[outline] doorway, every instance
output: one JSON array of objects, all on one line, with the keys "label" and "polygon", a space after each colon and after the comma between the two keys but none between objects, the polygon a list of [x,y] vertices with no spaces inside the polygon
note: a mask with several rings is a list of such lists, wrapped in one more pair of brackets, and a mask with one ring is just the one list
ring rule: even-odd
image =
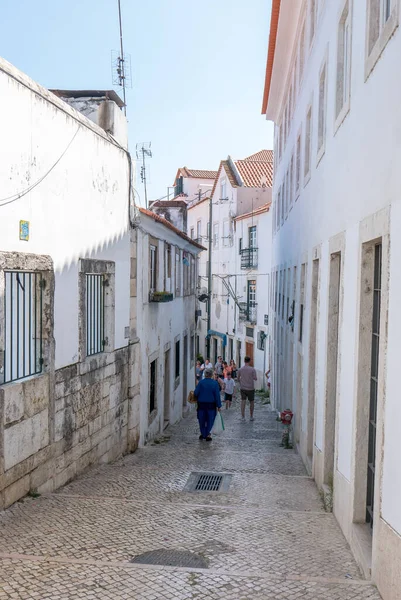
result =
[{"label": "doorway", "polygon": [[214,357],[213,364],[214,366],[217,362],[218,356],[218,341],[215,337],[213,340],[214,353]]},{"label": "doorway", "polygon": [[251,359],[249,364],[253,367],[254,365],[254,344],[249,342],[246,342],[246,356],[247,356]]},{"label": "doorway", "polygon": [[317,318],[319,279],[319,260],[317,259],[312,262],[312,287],[311,302],[310,325],[309,352],[308,397],[307,438],[307,455],[312,464],[313,455],[315,420],[315,405],[316,355],[317,333]]},{"label": "doorway", "polygon": [[186,407],[187,403],[188,390],[187,390],[188,368],[188,335],[184,335],[184,344],[183,353],[184,351],[183,360],[183,406]]},{"label": "doorway", "polygon": [[170,419],[170,350],[165,351],[164,364],[164,430],[168,426]]},{"label": "doorway", "polygon": [[323,472],[324,483],[333,485],[335,450],[336,417],[337,393],[338,353],[339,325],[340,297],[341,265],[341,253],[331,254],[329,281],[328,314],[327,345],[327,363],[326,367],[327,373],[326,388],[325,411],[324,459],[324,474]]},{"label": "doorway", "polygon": [[238,370],[241,366],[241,341],[237,341],[237,354],[236,359],[237,357],[236,363]]}]

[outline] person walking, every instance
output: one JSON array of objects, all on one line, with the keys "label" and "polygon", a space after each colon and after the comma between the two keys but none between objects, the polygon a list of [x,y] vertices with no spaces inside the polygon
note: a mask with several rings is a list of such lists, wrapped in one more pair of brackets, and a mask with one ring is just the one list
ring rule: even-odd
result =
[{"label": "person walking", "polygon": [[231,406],[235,387],[235,383],[231,375],[231,371],[228,371],[226,376],[224,380],[225,401],[226,409],[229,409]]},{"label": "person walking", "polygon": [[212,368],[212,364],[210,362],[208,358],[206,358],[205,363],[201,366],[202,376],[202,380],[204,377],[204,373],[206,369],[210,369]]},{"label": "person walking", "polygon": [[236,379],[237,375],[237,367],[235,362],[234,359],[231,359],[230,361],[230,365],[232,372],[232,378],[235,379]]},{"label": "person walking", "polygon": [[196,370],[195,368],[196,376],[196,385],[201,380],[202,376],[202,369],[201,362],[198,360],[196,363]]},{"label": "person walking", "polygon": [[245,423],[245,414],[246,400],[248,399],[250,407],[250,421],[254,421],[254,408],[255,386],[255,382],[257,378],[256,370],[250,366],[251,358],[247,356],[244,358],[245,365],[238,370],[237,379],[240,385],[241,397],[241,421]]},{"label": "person walking", "polygon": [[197,413],[200,430],[199,440],[212,441],[211,432],[213,427],[217,412],[220,411],[222,405],[220,395],[220,388],[218,383],[213,378],[213,370],[209,368],[204,370],[204,378],[198,384],[194,392],[198,404]]},{"label": "person walking", "polygon": [[219,378],[223,378],[223,371],[224,367],[223,364],[223,360],[222,356],[219,356],[217,361],[215,365],[215,370]]}]

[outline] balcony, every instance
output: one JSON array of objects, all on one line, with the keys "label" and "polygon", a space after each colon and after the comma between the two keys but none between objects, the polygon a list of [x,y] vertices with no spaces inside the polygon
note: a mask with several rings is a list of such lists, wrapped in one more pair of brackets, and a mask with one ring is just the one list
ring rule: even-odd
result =
[{"label": "balcony", "polygon": [[239,321],[246,322],[252,324],[257,324],[257,304],[253,302],[249,303],[244,302],[240,303],[239,314]]},{"label": "balcony", "polygon": [[245,248],[240,251],[241,259],[241,269],[252,269],[257,268],[258,264],[258,248],[251,247],[249,248]]}]

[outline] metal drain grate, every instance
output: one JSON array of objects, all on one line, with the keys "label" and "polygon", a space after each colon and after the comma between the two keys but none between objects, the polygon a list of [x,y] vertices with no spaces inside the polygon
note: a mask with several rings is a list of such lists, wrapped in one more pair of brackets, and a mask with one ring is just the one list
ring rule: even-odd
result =
[{"label": "metal drain grate", "polygon": [[189,477],[184,489],[187,492],[227,492],[231,482],[232,474],[220,473],[202,473],[192,472]]},{"label": "metal drain grate", "polygon": [[130,560],[131,563],[167,566],[185,567],[207,569],[209,565],[208,559],[198,554],[188,551],[186,551],[163,549],[150,551],[140,555],[136,556]]},{"label": "metal drain grate", "polygon": [[224,476],[219,475],[215,475],[201,474],[195,487],[195,491],[218,491],[221,485]]}]

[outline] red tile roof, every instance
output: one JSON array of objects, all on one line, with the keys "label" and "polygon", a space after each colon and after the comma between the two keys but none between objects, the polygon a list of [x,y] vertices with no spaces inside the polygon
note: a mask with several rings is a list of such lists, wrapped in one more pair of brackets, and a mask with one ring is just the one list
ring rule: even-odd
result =
[{"label": "red tile roof", "polygon": [[264,187],[272,187],[273,181],[273,161],[267,161],[244,159],[246,160],[239,160],[235,161],[235,165],[240,175],[245,187],[253,187],[257,188]]},{"label": "red tile roof", "polygon": [[215,179],[217,175],[217,171],[206,170],[188,169],[187,167],[183,167],[178,169],[174,182],[175,186],[177,179],[181,176],[190,178],[211,179],[211,180]]},{"label": "red tile roof", "polygon": [[275,53],[279,18],[280,12],[281,0],[272,0],[272,4],[270,28],[267,63],[266,67],[264,92],[262,104],[262,114],[266,114],[270,90],[273,68]]},{"label": "red tile roof", "polygon": [[258,161],[273,162],[274,157],[273,154],[273,150],[262,150],[244,159],[246,161]]},{"label": "red tile roof", "polygon": [[239,185],[236,179],[235,175],[232,170],[230,164],[228,160],[222,160],[219,167],[213,187],[211,194],[212,197],[214,194],[221,171],[224,166],[225,173],[227,174],[229,180],[232,187],[238,187]]},{"label": "red tile roof", "polygon": [[141,207],[138,207],[139,212],[149,217],[165,226],[171,230],[179,236],[196,247],[202,250],[206,250],[206,248],[192,239],[179,229],[177,228],[168,221],[159,215],[151,211]]}]

